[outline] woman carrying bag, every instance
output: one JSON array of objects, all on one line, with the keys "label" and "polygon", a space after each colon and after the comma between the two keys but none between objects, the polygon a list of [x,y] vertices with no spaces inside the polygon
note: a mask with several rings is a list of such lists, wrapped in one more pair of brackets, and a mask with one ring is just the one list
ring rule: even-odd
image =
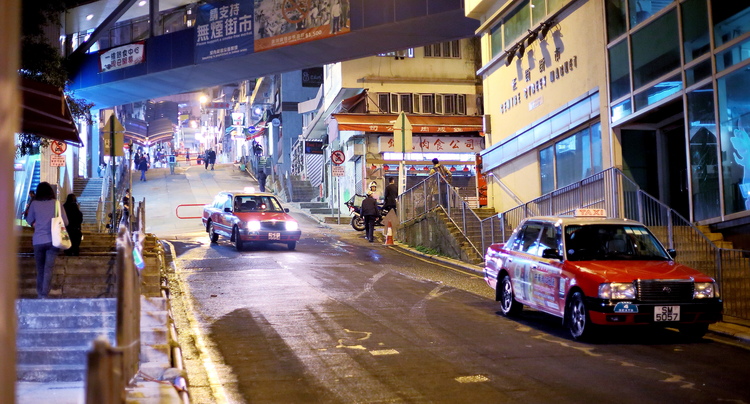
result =
[{"label": "woman carrying bag", "polygon": [[52,240],[52,227],[53,219],[60,216],[64,225],[69,224],[65,211],[61,207],[56,198],[55,191],[49,183],[41,182],[37,187],[35,199],[30,206],[26,221],[35,229],[32,239],[37,275],[37,292],[40,299],[47,298],[51,289],[54,265],[60,249],[54,246]]}]

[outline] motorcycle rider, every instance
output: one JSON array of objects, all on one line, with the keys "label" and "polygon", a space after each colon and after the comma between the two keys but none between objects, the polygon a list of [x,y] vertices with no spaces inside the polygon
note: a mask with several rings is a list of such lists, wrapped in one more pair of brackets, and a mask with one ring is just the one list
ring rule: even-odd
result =
[{"label": "motorcycle rider", "polygon": [[374,232],[375,222],[380,213],[378,209],[377,202],[373,195],[373,191],[367,191],[367,197],[362,201],[361,208],[361,213],[364,218],[365,224],[365,238],[370,242],[374,242]]}]

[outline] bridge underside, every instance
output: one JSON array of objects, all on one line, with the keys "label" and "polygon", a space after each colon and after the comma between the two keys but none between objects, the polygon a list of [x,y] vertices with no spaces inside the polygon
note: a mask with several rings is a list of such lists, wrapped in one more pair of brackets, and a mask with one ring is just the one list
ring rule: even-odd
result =
[{"label": "bridge underside", "polygon": [[87,55],[71,87],[76,96],[95,103],[96,108],[104,108],[202,89],[208,87],[228,84],[278,73],[286,72],[393,51],[472,36],[479,25],[478,21],[465,17],[463,10],[459,9],[358,29],[354,23],[351,32],[338,36],[259,52],[209,63],[194,64],[194,30],[190,29],[149,39],[147,43],[147,64],[99,74],[98,59],[96,54]]}]

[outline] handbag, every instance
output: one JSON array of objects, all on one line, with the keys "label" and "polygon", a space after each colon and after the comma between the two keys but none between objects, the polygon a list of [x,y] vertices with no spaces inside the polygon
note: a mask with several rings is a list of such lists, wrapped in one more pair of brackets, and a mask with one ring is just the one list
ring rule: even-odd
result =
[{"label": "handbag", "polygon": [[51,228],[52,242],[53,246],[62,250],[68,250],[72,245],[72,243],[66,228],[63,220],[60,214],[60,205],[59,201],[56,201],[55,208],[55,215],[51,221]]}]

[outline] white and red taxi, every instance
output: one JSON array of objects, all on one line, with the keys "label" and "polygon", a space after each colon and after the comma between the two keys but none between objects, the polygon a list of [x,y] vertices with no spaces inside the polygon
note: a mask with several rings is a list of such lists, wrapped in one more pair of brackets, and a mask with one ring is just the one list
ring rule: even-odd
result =
[{"label": "white and red taxi", "polygon": [[271,243],[283,243],[287,245],[289,250],[294,250],[301,235],[297,221],[289,213],[289,208],[283,208],[280,202],[272,193],[255,192],[252,188],[241,191],[227,191],[221,192],[216,196],[211,204],[205,205],[203,211],[202,222],[210,239],[214,243],[218,241],[219,236],[227,237],[234,243],[237,250],[242,250],[244,243],[252,242]]},{"label": "white and red taxi", "polygon": [[677,328],[691,338],[700,338],[706,333],[709,324],[721,320],[723,306],[715,280],[689,267],[676,263],[674,250],[667,251],[651,232],[640,222],[623,219],[608,219],[603,209],[579,209],[575,216],[533,217],[523,221],[504,244],[493,244],[486,250],[484,276],[489,286],[496,290],[496,298],[500,303],[501,312],[506,316],[518,314],[524,305],[561,318],[574,339],[585,339],[593,336],[596,327],[604,325],[658,325]]}]

